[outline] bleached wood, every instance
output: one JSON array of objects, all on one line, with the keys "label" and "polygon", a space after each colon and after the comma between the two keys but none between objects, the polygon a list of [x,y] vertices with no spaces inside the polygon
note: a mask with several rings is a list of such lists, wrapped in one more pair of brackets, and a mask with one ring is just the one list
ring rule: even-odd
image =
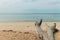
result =
[{"label": "bleached wood", "polygon": [[36,21],[35,25],[36,27],[38,37],[42,37],[41,38],[43,37],[41,27],[42,20],[41,19],[40,23]]},{"label": "bleached wood", "polygon": [[39,21],[41,22],[36,22],[35,26],[36,26],[38,37],[41,37],[42,39],[43,40],[48,40],[48,36],[47,33],[43,32],[41,28],[42,20]]},{"label": "bleached wood", "polygon": [[53,33],[56,27],[56,23],[55,22],[53,26],[48,26],[46,23],[46,27],[49,40],[54,40],[54,34]]}]

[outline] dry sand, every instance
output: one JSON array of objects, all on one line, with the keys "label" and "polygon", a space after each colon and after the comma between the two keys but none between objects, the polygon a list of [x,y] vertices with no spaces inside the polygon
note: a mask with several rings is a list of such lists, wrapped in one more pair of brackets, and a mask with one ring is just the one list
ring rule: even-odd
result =
[{"label": "dry sand", "polygon": [[[36,36],[37,35],[36,31],[35,22],[29,21],[25,21],[27,22],[21,21],[23,22],[0,22],[0,40],[42,40],[40,39]],[[45,23],[51,26],[54,22],[47,22],[43,22],[42,25],[41,25],[43,30],[45,31],[46,30],[45,27],[46,26]],[[55,40],[60,40],[60,32],[58,32],[55,34]],[[54,23],[57,23],[57,29],[60,31],[60,22],[56,22]]]}]

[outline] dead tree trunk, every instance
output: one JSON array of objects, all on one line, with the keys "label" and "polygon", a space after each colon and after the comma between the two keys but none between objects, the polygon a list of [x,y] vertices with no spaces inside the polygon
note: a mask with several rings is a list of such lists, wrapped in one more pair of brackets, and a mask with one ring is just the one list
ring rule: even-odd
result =
[{"label": "dead tree trunk", "polygon": [[37,31],[37,33],[38,37],[42,39],[43,36],[42,33],[41,27],[40,27],[42,23],[42,19],[41,18],[40,22],[35,21],[37,22],[35,24]]},{"label": "dead tree trunk", "polygon": [[48,38],[47,33],[43,32],[41,28],[42,20],[41,18],[40,22],[36,22],[35,26],[36,26],[38,37],[41,37],[42,40],[48,40]]},{"label": "dead tree trunk", "polygon": [[42,20],[41,18],[40,22],[36,22],[35,24],[37,31],[38,37],[41,37],[42,40],[55,40],[54,37],[54,33],[56,29],[56,24],[55,22],[53,26],[50,26],[46,24],[46,29],[47,29],[45,33],[41,28]]},{"label": "dead tree trunk", "polygon": [[56,24],[55,22],[53,26],[48,26],[46,23],[46,27],[49,40],[54,40],[54,32],[56,28]]}]

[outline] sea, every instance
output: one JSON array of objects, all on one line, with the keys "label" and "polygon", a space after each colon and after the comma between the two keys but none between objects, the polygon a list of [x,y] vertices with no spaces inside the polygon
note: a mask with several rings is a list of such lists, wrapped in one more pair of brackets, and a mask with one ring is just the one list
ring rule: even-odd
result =
[{"label": "sea", "polygon": [[0,14],[0,21],[36,21],[42,19],[44,21],[60,21],[60,13],[11,13],[7,14]]}]

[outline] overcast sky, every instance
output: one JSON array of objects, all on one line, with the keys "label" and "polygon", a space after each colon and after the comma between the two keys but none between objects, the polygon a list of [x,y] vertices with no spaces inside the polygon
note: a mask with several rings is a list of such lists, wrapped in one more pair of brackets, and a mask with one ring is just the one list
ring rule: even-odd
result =
[{"label": "overcast sky", "polygon": [[[41,18],[45,20],[46,19],[46,20],[60,20],[59,16],[60,17],[60,14],[59,13],[60,13],[60,0],[0,0],[0,21],[9,21],[10,20],[10,21],[13,20],[14,21],[14,20],[17,21],[17,20],[36,20],[36,19],[39,19]],[[25,13],[28,13],[28,15],[19,15],[19,14],[22,14],[22,13],[25,14]],[[10,14],[18,14],[18,15],[10,15]],[[37,14],[37,13],[44,13],[44,14]],[[49,14],[49,13],[52,13],[52,14]],[[4,15],[1,15],[1,14],[4,14]],[[5,15],[5,14],[8,14],[8,15]],[[34,14],[32,14],[33,12]],[[30,13],[30,14],[29,14]],[[36,14],[35,13],[36,13]],[[46,13],[46,14],[45,14]],[[55,13],[55,14],[54,14]],[[57,13],[58,13],[58,14]],[[32,15],[31,14],[32,14]]]},{"label": "overcast sky", "polygon": [[60,0],[0,0],[0,14],[3,13],[60,13]]}]

